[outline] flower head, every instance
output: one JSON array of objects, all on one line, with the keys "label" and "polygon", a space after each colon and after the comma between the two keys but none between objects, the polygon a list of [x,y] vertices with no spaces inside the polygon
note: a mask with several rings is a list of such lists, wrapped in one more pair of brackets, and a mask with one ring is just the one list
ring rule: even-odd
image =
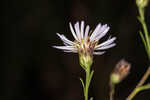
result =
[{"label": "flower head", "polygon": [[81,21],[81,26],[77,21],[73,28],[72,23],[69,23],[70,29],[73,36],[75,40],[73,41],[71,41],[65,37],[65,36],[58,33],[57,34],[63,42],[64,44],[64,46],[52,46],[55,48],[63,50],[65,52],[69,52],[78,53],[84,55],[88,55],[93,56],[93,54],[96,55],[100,55],[106,52],[102,50],[105,50],[115,46],[114,39],[115,41],[116,37],[111,38],[110,36],[108,39],[108,40],[100,44],[98,44],[98,41],[103,37],[104,37],[110,28],[106,25],[108,24],[103,25],[99,24],[97,25],[94,31],[89,31],[90,29],[89,25],[86,26],[84,22],[85,21]]},{"label": "flower head", "polygon": [[71,41],[65,37],[65,36],[58,33],[57,34],[63,42],[65,46],[52,46],[55,48],[63,50],[65,52],[70,52],[77,53],[79,54],[80,64],[82,67],[83,68],[85,69],[90,66],[93,62],[93,54],[96,55],[101,55],[106,52],[104,51],[102,51],[115,46],[114,39],[115,41],[116,37],[111,38],[110,36],[108,39],[108,40],[100,44],[98,42],[101,38],[105,36],[109,29],[110,28],[106,25],[108,24],[103,25],[99,24],[97,25],[94,31],[89,31],[90,29],[89,25],[85,26],[84,23],[85,25],[84,21],[81,21],[81,26],[77,21],[73,28],[72,24],[70,22],[69,24],[71,32],[75,40],[73,41]]}]

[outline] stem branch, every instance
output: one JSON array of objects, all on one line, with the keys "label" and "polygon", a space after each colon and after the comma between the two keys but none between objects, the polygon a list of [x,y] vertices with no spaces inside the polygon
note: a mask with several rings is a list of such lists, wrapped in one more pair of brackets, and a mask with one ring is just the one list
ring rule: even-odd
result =
[{"label": "stem branch", "polygon": [[[126,100],[132,100],[133,97],[136,95],[138,92],[141,91],[141,90],[138,90],[139,88],[144,87],[142,86],[144,84],[148,77],[149,77],[150,74],[150,67],[148,67],[147,71],[145,72],[145,74],[143,75],[142,79],[139,82],[134,90],[131,92],[131,94],[128,96]],[[142,90],[143,90],[143,89]]]},{"label": "stem branch", "polygon": [[136,89],[132,92],[132,96],[131,94],[130,97],[126,100],[132,100],[135,96],[135,95],[141,91],[148,89],[150,89],[150,82],[149,84],[145,85],[135,88]]}]

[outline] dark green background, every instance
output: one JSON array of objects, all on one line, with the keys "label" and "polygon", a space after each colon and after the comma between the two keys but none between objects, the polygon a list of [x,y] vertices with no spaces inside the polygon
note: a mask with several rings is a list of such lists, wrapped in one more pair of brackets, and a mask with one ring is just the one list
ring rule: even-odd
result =
[{"label": "dark green background", "polygon": [[[132,90],[144,73],[149,64],[147,56],[144,50],[144,48],[138,33],[138,30],[142,28],[136,18],[138,14],[137,8],[134,0],[2,0],[2,14],[1,18],[2,30],[1,35],[2,33],[2,50],[1,77],[2,75],[1,84],[1,92],[0,100],[83,100],[83,95],[81,85],[79,78],[80,76],[84,77],[84,72],[79,65],[78,56],[77,54],[68,53],[64,53],[58,50],[52,48],[53,45],[62,45],[61,40],[56,36],[56,32],[62,33],[72,40],[74,40],[70,32],[68,23],[70,22],[74,23],[78,21],[84,20],[88,24],[94,29],[96,25],[100,22],[104,24],[108,24],[110,26],[110,30],[107,36],[102,40],[105,40],[110,34],[117,37],[116,44],[117,42],[117,46],[113,48],[108,50],[104,55],[100,56],[94,56],[94,60],[93,69],[95,70],[94,77],[91,84],[90,91],[89,95],[94,97],[94,100],[108,100],[109,89],[108,85],[109,79],[109,75],[117,62],[123,58],[130,62],[132,65],[131,71],[129,76],[118,85],[117,84],[116,89],[115,100],[124,100]],[[150,100],[150,90],[139,93],[134,100]],[[146,14],[146,21],[150,23],[150,7],[147,7]],[[150,27],[149,23],[148,27]]]}]

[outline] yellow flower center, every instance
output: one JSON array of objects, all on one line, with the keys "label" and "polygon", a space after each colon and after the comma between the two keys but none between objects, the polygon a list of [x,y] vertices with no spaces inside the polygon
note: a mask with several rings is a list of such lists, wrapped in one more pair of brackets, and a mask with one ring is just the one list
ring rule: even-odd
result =
[{"label": "yellow flower center", "polygon": [[94,49],[97,44],[97,42],[93,41],[91,43],[89,37],[87,40],[83,39],[82,38],[81,42],[77,41],[75,41],[75,46],[77,49],[80,55],[81,54],[87,56],[88,55],[92,56],[93,54]]}]

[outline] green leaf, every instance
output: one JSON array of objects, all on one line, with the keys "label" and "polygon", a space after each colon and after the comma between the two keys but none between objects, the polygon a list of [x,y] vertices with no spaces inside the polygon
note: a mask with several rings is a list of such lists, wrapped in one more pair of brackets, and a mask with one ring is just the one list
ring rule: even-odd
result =
[{"label": "green leaf", "polygon": [[85,86],[82,78],[80,78],[80,80],[82,84],[84,93],[85,93]]},{"label": "green leaf", "polygon": [[89,85],[90,83],[94,73],[94,70],[92,70],[90,74],[89,81]]},{"label": "green leaf", "polygon": [[146,49],[147,51],[147,44],[144,36],[142,32],[140,31],[139,33],[141,37],[142,41],[143,42]]}]

